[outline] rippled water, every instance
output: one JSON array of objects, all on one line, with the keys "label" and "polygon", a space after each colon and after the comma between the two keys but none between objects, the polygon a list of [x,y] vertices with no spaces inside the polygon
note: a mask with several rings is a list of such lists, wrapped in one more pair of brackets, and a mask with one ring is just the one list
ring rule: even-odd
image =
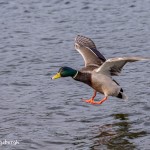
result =
[{"label": "rippled water", "polygon": [[[150,1],[146,0],[141,1],[135,0],[113,0],[95,0],[91,1],[83,0],[79,1],[55,0],[32,0],[28,1],[24,0],[0,0],[0,7],[0,83],[0,143],[5,140],[9,141],[18,140],[19,144],[15,145],[12,144],[2,145],[0,149],[15,150],[39,149],[46,150],[107,150],[130,150],[137,149],[150,150],[150,77],[150,62],[138,62],[131,64],[127,64],[120,77],[117,77],[117,81],[121,84],[129,98],[127,102],[116,98],[109,97],[109,100],[104,103],[100,106],[95,106],[82,102],[80,98],[87,98],[91,97],[93,90],[85,85],[68,78],[53,81],[49,78],[58,71],[60,66],[68,66],[79,69],[83,66],[83,62],[82,58],[74,49],[74,37],[78,34],[84,35],[93,39],[99,49],[107,58],[121,56],[150,56]],[[97,100],[104,97],[98,93]]]}]

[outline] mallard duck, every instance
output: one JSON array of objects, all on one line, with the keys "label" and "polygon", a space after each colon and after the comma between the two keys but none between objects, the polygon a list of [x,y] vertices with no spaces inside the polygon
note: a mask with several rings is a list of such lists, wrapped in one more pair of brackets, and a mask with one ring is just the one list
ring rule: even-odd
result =
[{"label": "mallard duck", "polygon": [[[124,65],[128,62],[133,62],[141,60],[146,60],[149,58],[135,57],[125,57],[113,58],[106,60],[104,56],[98,51],[94,43],[91,39],[84,36],[78,35],[75,39],[75,48],[82,56],[84,60],[85,65],[80,71],[73,69],[69,67],[61,67],[56,75],[53,76],[52,79],[57,79],[61,77],[71,77],[75,80],[82,82],[88,85],[94,89],[94,93],[92,97],[89,99],[84,101],[91,104],[101,104],[106,100],[108,99],[108,96],[113,96],[122,99],[127,99],[127,97],[120,85],[111,77],[120,73]],[[93,101],[96,96],[97,92],[104,94],[104,98],[102,100],[98,101]]]}]

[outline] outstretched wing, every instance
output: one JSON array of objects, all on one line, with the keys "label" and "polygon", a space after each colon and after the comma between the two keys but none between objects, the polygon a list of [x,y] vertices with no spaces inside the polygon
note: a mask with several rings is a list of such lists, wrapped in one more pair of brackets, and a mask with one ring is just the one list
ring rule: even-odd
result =
[{"label": "outstretched wing", "polygon": [[81,54],[83,58],[85,63],[85,67],[90,66],[96,66],[98,67],[104,63],[106,59],[105,58],[97,49],[94,43],[91,39],[84,36],[78,35],[75,39],[75,49]]},{"label": "outstretched wing", "polygon": [[114,75],[119,75],[117,74],[121,73],[121,71],[124,65],[128,62],[133,62],[141,60],[150,60],[149,58],[135,57],[121,57],[119,58],[115,58],[109,59],[102,64],[96,71],[97,72],[102,73],[109,76],[113,74]]}]

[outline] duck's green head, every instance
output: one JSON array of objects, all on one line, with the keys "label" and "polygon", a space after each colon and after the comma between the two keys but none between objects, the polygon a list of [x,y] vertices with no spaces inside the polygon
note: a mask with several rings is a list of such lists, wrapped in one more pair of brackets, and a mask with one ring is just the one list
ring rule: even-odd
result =
[{"label": "duck's green head", "polygon": [[77,73],[78,71],[73,69],[69,67],[61,67],[58,72],[59,73],[57,73],[51,78],[53,79],[57,79],[61,77],[74,77]]}]

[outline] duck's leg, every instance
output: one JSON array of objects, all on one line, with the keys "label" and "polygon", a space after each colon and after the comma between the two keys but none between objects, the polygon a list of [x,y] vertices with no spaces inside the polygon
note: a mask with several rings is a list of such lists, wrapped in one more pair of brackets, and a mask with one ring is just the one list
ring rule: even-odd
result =
[{"label": "duck's leg", "polygon": [[108,96],[105,96],[103,99],[97,102],[93,101],[92,104],[102,104],[103,102],[107,100]]},{"label": "duck's leg", "polygon": [[92,97],[88,100],[83,100],[84,102],[93,104],[94,100],[95,96],[96,98],[96,93],[97,93],[95,89],[94,92],[94,93]]}]

